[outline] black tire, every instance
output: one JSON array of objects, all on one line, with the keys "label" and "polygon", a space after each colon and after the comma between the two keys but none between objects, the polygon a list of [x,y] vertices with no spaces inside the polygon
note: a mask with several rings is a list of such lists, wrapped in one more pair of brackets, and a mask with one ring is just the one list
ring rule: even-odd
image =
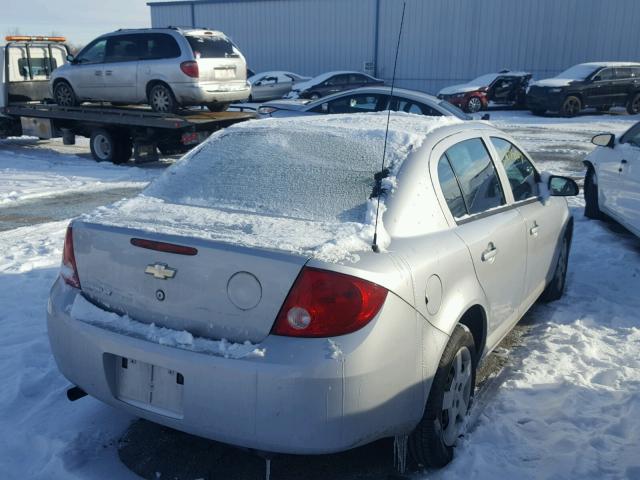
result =
[{"label": "black tire", "polygon": [[565,288],[568,265],[569,252],[570,248],[569,240],[569,236],[565,235],[562,240],[553,277],[541,295],[541,299],[545,302],[551,302],[559,299],[563,296]]},{"label": "black tire", "polygon": [[465,111],[468,113],[476,113],[482,110],[483,108],[482,102],[479,97],[473,96],[471,97],[470,97],[465,106]]},{"label": "black tire", "polygon": [[546,113],[546,109],[535,109],[531,110],[533,114],[534,115],[538,116],[542,116]]},{"label": "black tire", "polygon": [[174,113],[178,110],[178,105],[174,95],[170,88],[166,85],[161,83],[157,83],[150,88],[148,94],[148,102],[153,111],[161,113]]},{"label": "black tire", "polygon": [[131,158],[132,152],[132,142],[130,138],[122,134],[105,129],[98,128],[91,131],[90,142],[90,147],[93,158],[97,161],[108,161],[116,164],[120,164],[126,162]]},{"label": "black tire", "polygon": [[596,175],[593,167],[589,167],[585,176],[584,191],[585,203],[584,216],[593,219],[598,219],[602,218],[602,214],[599,208],[598,187],[596,181]]},{"label": "black tire", "polygon": [[627,104],[627,111],[630,115],[634,115],[640,113],[640,93],[637,93],[632,96]]},{"label": "black tire", "polygon": [[227,110],[230,104],[231,103],[211,103],[206,105],[207,109],[212,112],[222,112]]},{"label": "black tire", "polygon": [[577,97],[572,95],[568,95],[565,99],[562,105],[560,113],[565,117],[574,117],[579,114],[582,109],[582,104],[581,99]]},{"label": "black tire", "polygon": [[[473,401],[476,374],[477,358],[474,340],[472,335],[468,328],[459,324],[455,328],[440,360],[430,391],[423,417],[418,425],[409,437],[409,447],[412,458],[420,465],[433,468],[441,468],[452,460],[457,437],[462,433],[459,429]],[[454,399],[456,394],[467,397],[466,410],[463,401],[462,413],[457,411],[455,425],[450,424],[449,410],[442,408],[446,392]],[[462,385],[457,382],[458,372],[469,376],[462,388],[455,385]],[[466,363],[457,364],[458,355],[465,356],[469,354]],[[452,400],[452,409],[457,410],[456,400]],[[458,370],[459,365],[467,366]],[[450,425],[453,430],[447,431]],[[452,390],[459,393],[452,394]]]},{"label": "black tire", "polygon": [[58,105],[68,107],[78,106],[79,102],[76,95],[71,86],[68,82],[64,81],[58,81],[54,87],[53,94],[54,100]]}]

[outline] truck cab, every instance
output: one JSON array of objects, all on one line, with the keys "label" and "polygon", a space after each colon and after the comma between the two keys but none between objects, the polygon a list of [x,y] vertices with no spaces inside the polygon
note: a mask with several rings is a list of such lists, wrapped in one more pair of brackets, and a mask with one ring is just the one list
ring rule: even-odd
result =
[{"label": "truck cab", "polygon": [[21,36],[7,36],[5,45],[0,46],[0,107],[0,111],[9,105],[18,103],[41,102],[49,96],[48,86],[51,73],[58,67],[67,62],[68,49],[64,43],[67,40],[63,37]]}]

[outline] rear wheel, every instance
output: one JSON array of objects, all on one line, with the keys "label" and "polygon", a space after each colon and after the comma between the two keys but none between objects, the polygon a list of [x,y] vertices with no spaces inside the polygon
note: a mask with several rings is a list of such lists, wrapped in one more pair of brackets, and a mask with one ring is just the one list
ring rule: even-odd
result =
[{"label": "rear wheel", "polygon": [[75,106],[79,105],[77,98],[70,84],[65,81],[59,81],[55,86],[53,91],[54,101],[59,105],[68,107]]},{"label": "rear wheel", "polygon": [[541,297],[543,301],[548,302],[554,301],[560,299],[564,293],[566,282],[566,277],[568,268],[569,246],[569,240],[567,234],[563,239],[553,277],[543,292]]},{"label": "rear wheel", "polygon": [[576,96],[570,95],[564,101],[561,108],[561,114],[566,117],[573,117],[579,114],[582,108],[582,104],[580,99]]},{"label": "rear wheel", "polygon": [[215,102],[217,103],[210,103],[206,105],[209,111],[214,112],[219,112],[226,111],[230,104],[231,103],[221,103]]},{"label": "rear wheel", "polygon": [[476,353],[474,339],[468,328],[459,324],[455,328],[441,358],[431,388],[423,417],[409,439],[410,452],[416,462],[424,466],[438,468],[445,466],[452,460],[457,439],[464,433],[465,419],[473,400],[476,374]]},{"label": "rear wheel", "polygon": [[162,113],[174,113],[177,109],[178,106],[174,96],[170,88],[163,84],[156,84],[149,90],[148,99],[149,104],[154,111]]},{"label": "rear wheel", "polygon": [[640,93],[635,93],[630,100],[627,105],[627,112],[632,115],[634,115],[640,113]]},{"label": "rear wheel", "polygon": [[467,102],[466,107],[466,111],[469,113],[475,113],[479,112],[482,108],[482,103],[480,99],[480,98],[473,96]]},{"label": "rear wheel", "polygon": [[126,162],[131,158],[132,150],[132,143],[131,139],[122,134],[117,133],[106,129],[99,128],[92,131],[90,139],[90,147],[93,158],[98,161],[109,161],[115,164],[120,164]]},{"label": "rear wheel", "polygon": [[584,213],[585,217],[593,219],[598,219],[602,217],[599,207],[598,188],[596,180],[596,175],[594,170],[591,166],[587,172],[585,179],[584,188],[585,206]]}]

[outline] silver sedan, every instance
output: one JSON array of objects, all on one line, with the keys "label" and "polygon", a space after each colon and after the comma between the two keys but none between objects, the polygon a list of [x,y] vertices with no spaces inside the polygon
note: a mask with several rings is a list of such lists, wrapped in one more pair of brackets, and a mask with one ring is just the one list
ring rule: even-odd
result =
[{"label": "silver sedan", "polygon": [[380,86],[382,87],[366,87],[339,93],[316,100],[276,100],[262,104],[257,110],[260,118],[273,118],[326,114],[364,113],[388,110],[431,116],[447,116],[467,120],[473,119],[457,107],[448,102],[422,92],[397,88],[393,89],[393,97],[390,101],[391,87]]},{"label": "silver sedan", "polygon": [[438,467],[450,462],[472,401],[477,366],[539,298],[552,301],[563,295],[573,224],[564,196],[577,194],[577,185],[570,179],[542,173],[511,137],[487,124],[413,115],[392,114],[385,148],[386,113],[285,119],[240,124],[217,133],[168,170],[141,195],[73,221],[66,236],[62,270],[51,291],[47,327],[54,356],[62,373],[81,390],[115,407],[163,425],[224,442],[261,451],[312,454],[343,451],[386,437],[408,438],[410,450],[420,464]]},{"label": "silver sedan", "polygon": [[299,83],[310,79],[310,77],[305,77],[292,72],[280,71],[272,71],[256,74],[247,79],[251,86],[251,92],[248,102],[255,102],[264,101],[282,98],[291,91],[294,86]]}]

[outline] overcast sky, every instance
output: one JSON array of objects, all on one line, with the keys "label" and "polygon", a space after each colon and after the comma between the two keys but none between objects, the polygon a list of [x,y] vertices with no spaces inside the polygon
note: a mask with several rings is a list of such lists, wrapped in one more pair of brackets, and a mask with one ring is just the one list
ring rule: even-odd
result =
[{"label": "overcast sky", "polygon": [[121,28],[150,27],[150,17],[149,8],[146,4],[148,0],[1,0],[0,4],[5,4],[0,17],[0,32],[3,42],[5,35],[17,29],[23,34],[36,35],[45,35],[54,32],[66,36],[72,44],[84,44],[101,34]]}]

